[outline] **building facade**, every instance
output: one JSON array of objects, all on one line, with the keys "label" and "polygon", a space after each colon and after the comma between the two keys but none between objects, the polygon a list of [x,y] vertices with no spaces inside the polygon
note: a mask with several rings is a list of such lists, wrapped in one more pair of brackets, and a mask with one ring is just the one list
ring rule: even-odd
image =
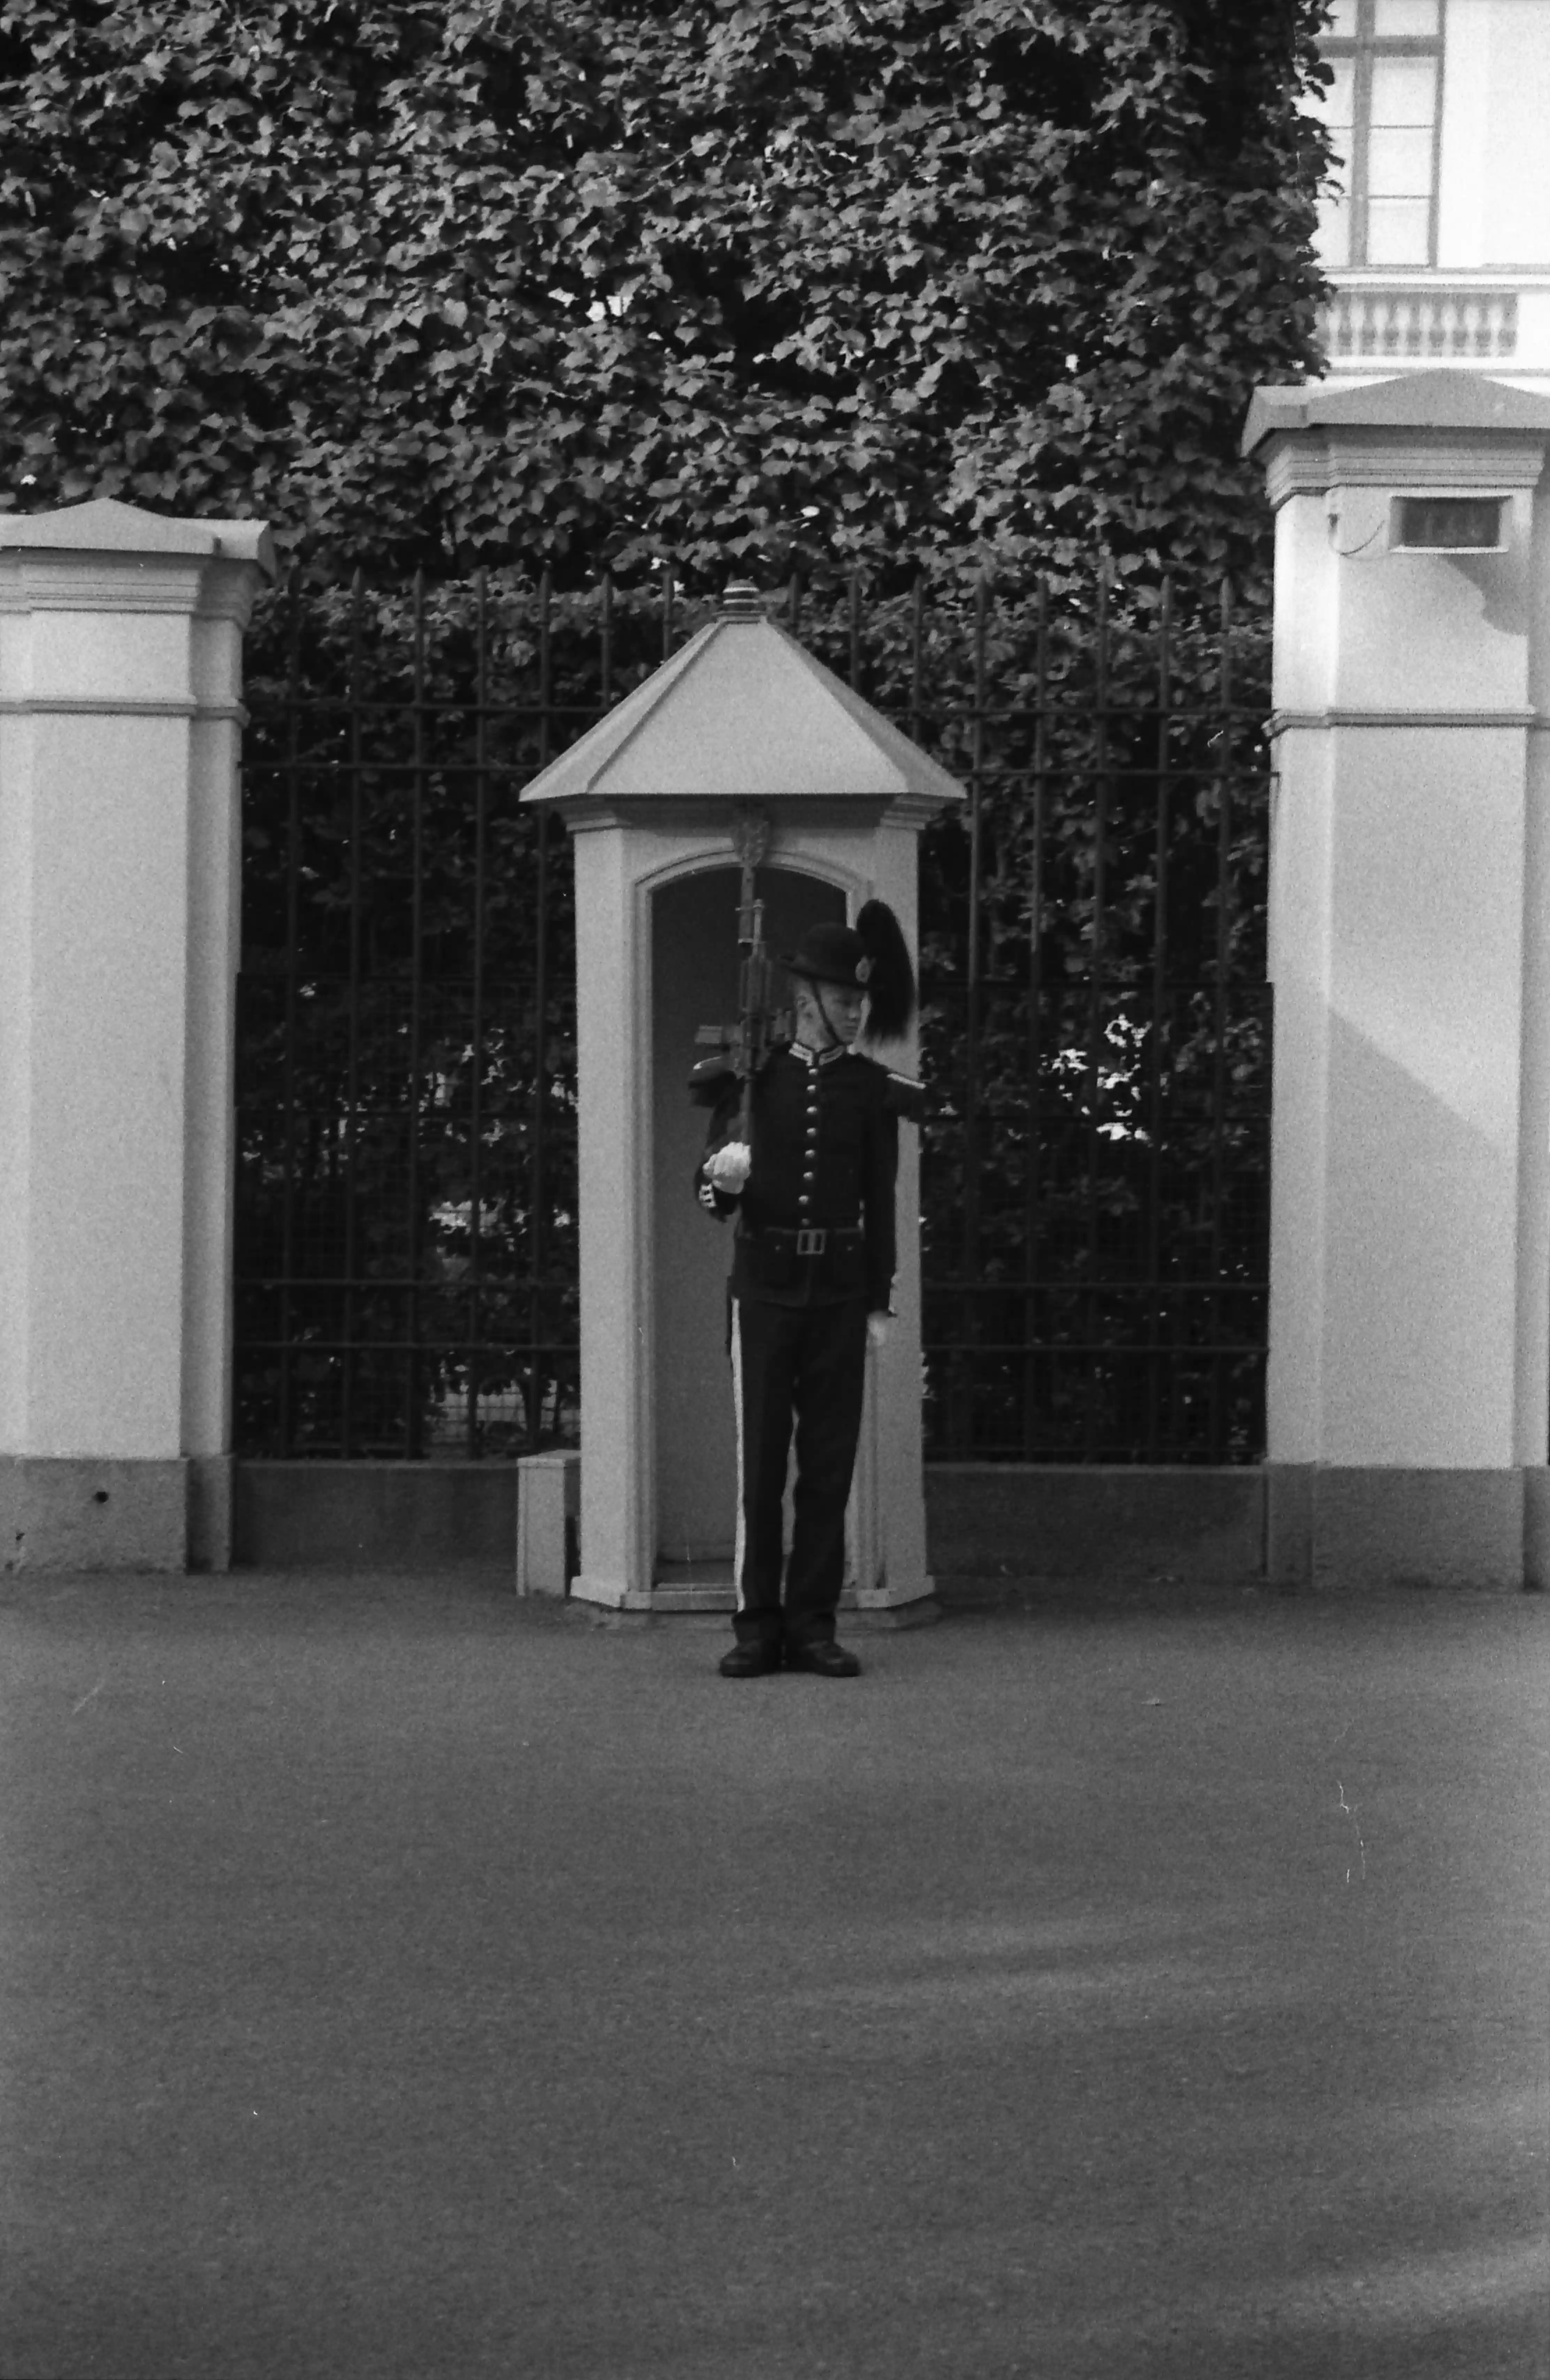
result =
[{"label": "building facade", "polygon": [[1336,152],[1336,176],[1322,209],[1319,252],[1335,288],[1324,326],[1331,374],[1371,378],[1439,365],[1477,369],[1534,389],[1550,383],[1550,0],[1334,0],[1323,54],[1333,76],[1318,109]]}]

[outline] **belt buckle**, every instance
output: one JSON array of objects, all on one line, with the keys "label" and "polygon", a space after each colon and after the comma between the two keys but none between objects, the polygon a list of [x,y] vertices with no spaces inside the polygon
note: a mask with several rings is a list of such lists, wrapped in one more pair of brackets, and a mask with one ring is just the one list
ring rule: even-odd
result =
[{"label": "belt buckle", "polygon": [[820,1256],[825,1252],[827,1232],[824,1228],[801,1228],[797,1232],[797,1253],[799,1257]]}]

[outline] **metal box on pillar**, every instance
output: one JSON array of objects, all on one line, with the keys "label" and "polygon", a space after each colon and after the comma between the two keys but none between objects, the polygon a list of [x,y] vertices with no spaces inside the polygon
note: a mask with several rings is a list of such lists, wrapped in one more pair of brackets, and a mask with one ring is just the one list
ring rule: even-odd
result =
[{"label": "metal box on pillar", "polygon": [[[735,586],[718,616],[525,789],[523,801],[552,805],[574,839],[577,919],[581,1457],[579,1598],[625,1611],[732,1609],[737,1489],[726,1297],[730,1237],[696,1202],[693,1181],[705,1125],[687,1089],[700,1028],[736,1015],[740,852],[751,831],[764,856],[757,875],[770,949],[779,954],[819,920],[852,920],[867,898],[886,900],[915,945],[918,835],[930,819],[965,795],[954,779],[765,615],[755,589]],[[921,1464],[918,1135],[900,1133],[897,1320],[885,1349],[871,1354],[866,1411],[850,1505],[845,1608],[904,1621],[929,1607]],[[913,1070],[913,1047],[888,1044],[887,1062]]]}]

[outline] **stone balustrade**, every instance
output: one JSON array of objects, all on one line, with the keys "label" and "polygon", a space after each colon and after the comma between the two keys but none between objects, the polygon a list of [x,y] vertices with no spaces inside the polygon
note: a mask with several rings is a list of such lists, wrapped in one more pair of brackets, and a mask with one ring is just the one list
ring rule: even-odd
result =
[{"label": "stone balustrade", "polygon": [[1490,363],[1516,358],[1519,351],[1519,296],[1515,288],[1460,285],[1362,285],[1340,286],[1324,315],[1324,335],[1331,363],[1336,369],[1360,358],[1378,362]]}]

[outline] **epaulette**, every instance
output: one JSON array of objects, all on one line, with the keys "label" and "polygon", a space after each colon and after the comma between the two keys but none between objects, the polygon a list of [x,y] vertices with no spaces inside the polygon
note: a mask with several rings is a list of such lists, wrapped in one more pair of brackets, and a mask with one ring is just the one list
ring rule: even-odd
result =
[{"label": "epaulette", "polygon": [[897,1115],[905,1121],[919,1124],[922,1119],[924,1107],[923,1087],[915,1079],[887,1069],[884,1099],[885,1111]]},{"label": "epaulette", "polygon": [[723,1050],[695,1063],[689,1079],[690,1098],[694,1104],[707,1108],[714,1108],[725,1095],[728,1085],[738,1079],[735,1062],[730,1050]]}]

